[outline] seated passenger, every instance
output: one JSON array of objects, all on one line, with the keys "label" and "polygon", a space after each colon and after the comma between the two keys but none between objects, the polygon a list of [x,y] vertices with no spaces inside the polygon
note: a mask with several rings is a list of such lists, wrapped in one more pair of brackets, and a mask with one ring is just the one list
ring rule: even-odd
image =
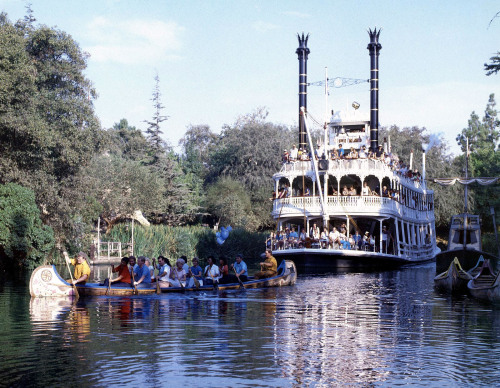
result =
[{"label": "seated passenger", "polygon": [[155,281],[154,270],[154,266],[153,266],[148,258],[146,258],[145,264],[150,270],[151,278],[151,282],[153,282]]},{"label": "seated passenger", "polygon": [[355,187],[351,185],[349,190],[348,193],[349,196],[356,196],[357,194],[357,192],[355,188],[353,188]]},{"label": "seated passenger", "polygon": [[138,267],[136,271],[135,270],[133,275],[135,279],[134,284],[137,288],[151,288],[151,276],[149,267],[146,264],[146,257],[140,256],[138,259]]},{"label": "seated passenger", "polygon": [[116,286],[126,286],[131,287],[131,275],[128,267],[129,259],[128,257],[123,257],[119,266],[115,268],[112,264],[112,272],[118,272],[118,277],[114,279],[106,279],[103,285],[107,285],[110,283]]},{"label": "seated passenger", "polygon": [[276,259],[272,256],[272,252],[270,250],[266,250],[265,255],[266,255],[266,259],[265,261],[260,263],[261,269],[261,270],[254,275],[254,278],[257,279],[267,278],[271,277],[276,276],[277,272],[277,263]]},{"label": "seated passenger", "polygon": [[348,239],[345,234],[341,233],[340,233],[339,237],[340,243],[340,248],[343,249],[349,250],[350,248],[350,244]]},{"label": "seated passenger", "polygon": [[296,246],[299,238],[299,236],[295,230],[296,229],[292,227],[292,228],[288,237],[288,242],[289,246],[294,247]]},{"label": "seated passenger", "polygon": [[229,269],[227,264],[227,260],[223,257],[222,256],[219,260],[219,270],[220,274],[218,279],[220,284],[224,284],[231,283],[232,278],[231,280],[229,277]]},{"label": "seated passenger", "polygon": [[303,229],[300,234],[298,242],[298,247],[301,248],[305,247],[307,237],[305,232],[304,229]]},{"label": "seated passenger", "polygon": [[213,256],[209,256],[208,259],[208,265],[205,267],[204,272],[205,281],[203,282],[207,285],[210,285],[217,284],[220,273],[219,268],[218,266],[214,264],[214,260]]},{"label": "seated passenger", "polygon": [[328,248],[329,238],[328,231],[326,227],[325,227],[321,233],[320,238],[320,240],[321,248],[325,249]]},{"label": "seated passenger", "polygon": [[157,278],[157,282],[159,282],[160,289],[161,288],[170,287],[169,277],[170,279],[171,267],[168,259],[162,256],[158,256],[158,270],[159,270]]},{"label": "seated passenger", "polygon": [[71,284],[76,284],[85,285],[87,281],[90,277],[90,272],[91,274],[90,268],[87,262],[88,257],[85,253],[81,251],[78,255],[76,259],[69,259],[67,252],[63,252],[63,255],[66,261],[74,266],[74,274],[73,278],[66,281]]},{"label": "seated passenger", "polygon": [[348,191],[347,186],[344,186],[342,190],[342,196],[348,196],[349,194],[349,189]]},{"label": "seated passenger", "polygon": [[330,246],[334,249],[339,249],[340,243],[339,237],[340,233],[338,231],[336,227],[333,227],[332,231],[330,232],[329,237]]},{"label": "seated passenger", "polygon": [[364,184],[362,190],[362,194],[363,196],[367,196],[371,195],[371,191],[369,187],[367,182],[364,182]]},{"label": "seated passenger", "polygon": [[336,160],[339,159],[339,155],[337,150],[334,147],[331,151],[331,158],[332,160]]},{"label": "seated passenger", "polygon": [[243,261],[243,255],[241,254],[237,254],[235,258],[236,262],[232,265],[232,267],[235,273],[235,276],[241,280],[243,282],[249,281],[248,280],[247,264]]},{"label": "seated passenger", "polygon": [[359,158],[361,159],[365,159],[367,158],[366,147],[367,146],[362,146],[362,147],[359,152]]},{"label": "seated passenger", "polygon": [[203,271],[201,267],[199,265],[199,261],[197,257],[194,257],[192,261],[193,265],[189,270],[191,276],[189,279],[187,286],[189,288],[203,286]]},{"label": "seated passenger", "polygon": [[354,148],[355,147],[351,147],[351,152],[350,150],[349,157],[352,159],[356,159],[358,158],[358,154]]},{"label": "seated passenger", "polygon": [[186,274],[183,268],[184,263],[183,259],[179,258],[176,262],[176,266],[171,269],[169,282],[172,287],[185,287],[186,283]]},{"label": "seated passenger", "polygon": [[382,191],[382,196],[385,197],[389,197],[389,193],[387,187],[388,186],[383,186]]},{"label": "seated passenger", "polygon": [[359,230],[357,228],[353,237],[354,243],[354,249],[358,250],[361,249],[362,240],[362,236],[359,234]]}]

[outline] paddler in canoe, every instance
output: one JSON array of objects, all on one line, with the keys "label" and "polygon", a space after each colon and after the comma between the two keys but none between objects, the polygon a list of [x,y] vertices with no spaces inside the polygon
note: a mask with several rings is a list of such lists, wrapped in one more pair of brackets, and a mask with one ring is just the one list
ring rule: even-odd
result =
[{"label": "paddler in canoe", "polygon": [[91,274],[90,268],[87,262],[88,258],[84,252],[79,252],[77,258],[73,259],[70,259],[66,251],[63,254],[63,255],[67,263],[68,263],[74,266],[74,274],[72,279],[67,280],[67,282],[74,285],[77,284],[81,285],[85,285],[87,281],[90,277],[90,272]]},{"label": "paddler in canoe", "polygon": [[261,269],[261,270],[254,275],[254,279],[260,279],[272,277],[277,275],[277,263],[276,259],[272,256],[272,253],[271,249],[266,249],[265,253],[266,257],[265,261],[260,263]]}]

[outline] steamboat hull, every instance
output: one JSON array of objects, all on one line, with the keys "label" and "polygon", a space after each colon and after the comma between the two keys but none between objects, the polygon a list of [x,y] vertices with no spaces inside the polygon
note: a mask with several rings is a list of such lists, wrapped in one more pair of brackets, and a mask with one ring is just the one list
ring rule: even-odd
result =
[{"label": "steamboat hull", "polygon": [[327,252],[321,249],[290,249],[281,251],[272,251],[277,260],[291,260],[295,263],[298,272],[302,274],[313,274],[333,272],[360,272],[397,269],[405,265],[411,265],[433,261],[433,257],[429,257],[416,260],[412,260],[394,255],[369,252],[349,251],[351,250]]}]

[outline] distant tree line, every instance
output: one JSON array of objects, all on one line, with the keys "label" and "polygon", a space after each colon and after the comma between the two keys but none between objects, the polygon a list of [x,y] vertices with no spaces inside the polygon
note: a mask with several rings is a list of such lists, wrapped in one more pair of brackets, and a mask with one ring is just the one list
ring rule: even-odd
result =
[{"label": "distant tree line", "polygon": [[[27,17],[15,23],[9,21],[6,14],[0,14],[0,216],[0,265],[35,266],[51,253],[63,248],[75,250],[88,248],[99,218],[104,232],[123,220],[130,219],[138,209],[150,223],[168,226],[197,225],[227,225],[250,232],[262,232],[276,226],[270,215],[274,186],[271,177],[281,167],[281,152],[296,143],[297,128],[269,122],[265,107],[243,115],[230,125],[224,125],[219,135],[205,125],[191,125],[180,142],[181,151],[177,154],[163,138],[161,128],[168,123],[161,100],[158,75],[155,80],[152,96],[153,117],[145,121],[145,129],[133,127],[124,117],[111,128],[101,128],[92,103],[98,97],[90,81],[83,75],[89,57],[67,33],[42,25],[35,26],[35,20],[29,9]],[[458,140],[462,145],[465,135],[472,141],[471,174],[498,177],[498,149],[499,123],[493,94],[482,119],[472,112],[468,127],[461,132]],[[380,138],[390,136],[393,151],[405,159],[411,150],[415,151],[415,165],[421,161],[420,149],[430,136],[424,128],[402,128],[392,126],[381,131]],[[463,156],[453,158],[442,140],[427,152],[427,177],[462,176]],[[444,188],[431,186],[436,190],[436,217],[438,225],[446,225],[451,215],[463,210],[462,188]],[[471,190],[472,209],[486,215],[488,206],[498,206],[498,187],[495,196],[481,187]]]}]

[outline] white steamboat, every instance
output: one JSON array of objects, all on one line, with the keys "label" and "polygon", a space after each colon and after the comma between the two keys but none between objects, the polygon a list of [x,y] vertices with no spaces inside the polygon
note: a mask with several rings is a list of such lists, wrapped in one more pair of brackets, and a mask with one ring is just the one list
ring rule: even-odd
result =
[{"label": "white steamboat", "polygon": [[[380,31],[370,31],[371,77],[369,81],[371,89],[371,112],[369,121],[348,121],[335,116],[324,127],[325,136],[314,145],[309,129],[309,120],[307,110],[307,36],[299,36],[299,47],[297,51],[299,58],[299,149],[316,150],[297,155],[293,152],[289,161],[284,162],[280,171],[273,175],[276,193],[281,193],[273,202],[272,216],[276,219],[281,236],[268,242],[276,259],[292,259],[296,264],[299,272],[314,273],[339,270],[376,269],[390,268],[433,260],[437,254],[434,209],[434,193],[425,186],[425,152],[421,175],[402,166],[390,151],[390,143],[378,144],[378,57],[381,46],[378,40]],[[298,235],[289,235],[293,228]],[[381,151],[387,151],[385,157]]]}]

